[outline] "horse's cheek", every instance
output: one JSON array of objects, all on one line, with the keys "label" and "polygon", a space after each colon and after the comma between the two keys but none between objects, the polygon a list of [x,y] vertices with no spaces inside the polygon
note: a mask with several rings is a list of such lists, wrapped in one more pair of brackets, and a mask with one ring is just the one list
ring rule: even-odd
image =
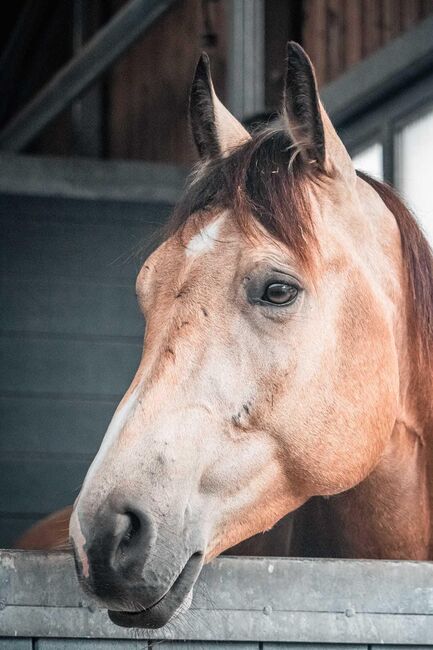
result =
[{"label": "horse's cheek", "polygon": [[350,488],[362,481],[372,470],[379,460],[390,438],[396,417],[398,380],[397,368],[392,339],[386,328],[382,328],[380,342],[373,337],[367,345],[364,337],[351,338],[351,354],[347,348],[349,341],[339,342],[340,354],[322,360],[326,367],[326,372],[317,372],[310,382],[300,390],[281,395],[273,403],[274,408],[268,414],[268,429],[278,441],[286,471],[297,481],[299,487],[311,496],[316,495],[334,494]]}]

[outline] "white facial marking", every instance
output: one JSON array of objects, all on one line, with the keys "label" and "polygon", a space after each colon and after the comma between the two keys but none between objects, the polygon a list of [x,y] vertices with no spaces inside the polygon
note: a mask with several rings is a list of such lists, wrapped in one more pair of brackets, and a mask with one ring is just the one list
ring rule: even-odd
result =
[{"label": "white facial marking", "polygon": [[90,480],[91,480],[97,469],[102,463],[107,452],[123,429],[136,404],[139,390],[139,385],[137,385],[126,401],[116,411],[109,425],[97,454],[90,467],[83,485],[83,489]]},{"label": "white facial marking", "polygon": [[84,549],[85,544],[86,540],[82,532],[77,513],[77,509],[74,509],[70,521],[69,528],[69,532],[70,536],[74,541],[74,545],[80,561],[82,566],[82,570],[84,577],[89,578],[89,563],[87,555]]},{"label": "white facial marking", "polygon": [[[98,468],[104,460],[105,455],[123,429],[128,419],[136,404],[139,390],[138,384],[121,407],[117,409],[110,423],[98,452],[89,469],[82,488],[81,493],[83,493],[85,487],[92,479]],[[82,565],[82,570],[85,577],[89,577],[89,565],[87,556],[84,548],[86,543],[86,539],[82,531],[79,520],[77,507],[76,506],[79,499],[77,499],[70,521],[69,531],[71,537],[74,541],[75,548]]]},{"label": "white facial marking", "polygon": [[216,240],[223,220],[225,216],[224,213],[213,221],[209,223],[200,230],[200,232],[193,236],[186,247],[186,253],[188,257],[200,255],[213,249],[213,247]]}]

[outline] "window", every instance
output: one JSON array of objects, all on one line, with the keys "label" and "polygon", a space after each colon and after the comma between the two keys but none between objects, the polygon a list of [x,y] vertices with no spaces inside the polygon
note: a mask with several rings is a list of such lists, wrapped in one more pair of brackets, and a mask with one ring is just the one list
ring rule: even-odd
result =
[{"label": "window", "polygon": [[433,245],[433,74],[417,84],[402,90],[373,111],[367,112],[339,130],[353,160],[355,167],[381,180],[385,180],[393,185],[397,189],[417,218],[431,244]]},{"label": "window", "polygon": [[433,244],[433,104],[428,109],[405,117],[403,122],[395,121],[391,126],[391,133],[392,141],[381,141],[378,133],[378,140],[365,145],[352,148],[352,159],[356,169],[363,171],[376,178],[383,180],[385,176],[384,163],[384,147],[393,158],[390,168],[391,173],[387,178],[398,190],[416,216],[430,242]]},{"label": "window", "polygon": [[395,140],[395,177],[396,185],[415,213],[429,240],[433,245],[433,105],[429,110],[409,122],[396,133]]},{"label": "window", "polygon": [[374,142],[351,156],[356,169],[363,171],[380,180],[383,180],[383,149],[382,144],[378,142]]}]

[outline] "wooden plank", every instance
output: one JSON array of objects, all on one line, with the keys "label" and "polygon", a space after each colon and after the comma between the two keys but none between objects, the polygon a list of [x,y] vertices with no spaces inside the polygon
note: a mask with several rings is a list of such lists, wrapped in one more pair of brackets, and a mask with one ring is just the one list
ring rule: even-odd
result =
[{"label": "wooden plank", "polygon": [[328,63],[327,40],[326,3],[324,0],[305,0],[304,16],[303,43],[314,65],[318,84],[320,86],[328,80]]},{"label": "wooden plank", "polygon": [[426,18],[428,16],[432,13],[433,13],[433,0],[421,0],[421,5],[422,5],[421,9],[422,13],[422,18]]},{"label": "wooden plank", "polygon": [[[2,102],[0,108],[0,124],[4,124],[16,108],[17,100],[17,95],[34,93],[34,79],[29,78],[29,69],[32,65],[25,66],[25,73],[23,74],[24,65],[29,47],[35,37],[39,33],[41,38],[46,42],[51,16],[47,16],[51,8],[48,2],[45,6],[28,0],[15,5],[15,12],[11,11],[9,15],[4,17],[4,22],[2,28],[3,33],[6,37],[0,56],[0,90],[2,97]],[[45,67],[40,73],[49,74]],[[48,29],[43,29],[43,34],[41,34],[42,26]],[[56,60],[60,53],[56,52]],[[39,56],[39,51],[35,57]]]},{"label": "wooden plank", "polygon": [[360,0],[346,0],[344,6],[344,15],[345,27],[344,31],[345,55],[345,66],[350,67],[360,61],[362,57],[362,6]]},{"label": "wooden plank", "polygon": [[74,336],[85,336],[134,337],[142,339],[144,331],[144,321],[139,309],[135,294],[135,284],[132,280],[128,286],[119,286],[113,283],[100,284],[64,278],[56,280],[55,275],[51,278],[25,279],[9,275],[0,278],[0,303],[2,307],[2,314],[0,324],[0,331],[30,333],[61,333]]},{"label": "wooden plank", "polygon": [[383,0],[383,43],[385,44],[391,41],[398,36],[401,31],[401,19],[400,8],[401,0]]},{"label": "wooden plank", "polygon": [[[188,126],[188,98],[192,76],[202,47],[206,49],[211,57],[213,78],[215,78],[217,92],[224,101],[224,84],[227,61],[227,2],[206,3],[212,16],[211,28],[216,37],[211,46],[202,43],[206,28],[203,24],[203,14],[200,0],[179,0],[112,69],[109,80],[109,111],[108,118],[109,140],[109,157],[165,161],[189,164],[197,157]],[[122,5],[124,0],[117,0],[111,3],[114,9]]]},{"label": "wooden plank", "polygon": [[[102,158],[104,154],[104,113],[107,109],[106,104],[106,95],[103,82],[99,81],[95,83],[80,97],[71,105],[72,146],[75,155],[97,158]],[[104,14],[101,0],[95,0],[90,4],[83,0],[75,0],[72,7],[72,43],[73,55],[79,55],[86,43],[98,30],[103,24]]]},{"label": "wooden plank", "polygon": [[24,454],[28,456],[41,453],[63,455],[79,453],[91,455],[95,454],[122,394],[116,399],[86,400],[55,396],[43,396],[20,396],[0,396],[0,420],[2,424],[2,432],[0,438],[0,456],[7,454]]},{"label": "wooden plank", "polygon": [[52,396],[100,396],[112,398],[125,392],[138,366],[142,352],[142,345],[139,340],[119,339],[113,341],[95,338],[91,340],[67,339],[34,335],[25,338],[25,344],[22,338],[3,335],[0,339],[0,393],[10,396],[18,396],[22,393],[43,396],[48,393]]},{"label": "wooden plank", "polygon": [[6,518],[13,513],[30,515],[33,519],[37,512],[44,515],[73,503],[77,496],[92,458],[73,458],[69,456],[42,459],[33,457],[13,458],[3,455],[0,461],[0,513]]},{"label": "wooden plank", "polygon": [[26,148],[52,120],[69,108],[70,104],[76,99],[118,59],[142,34],[169,6],[173,0],[131,0],[116,15],[111,18],[86,45],[81,52],[60,69],[10,121],[3,129],[0,135],[0,148],[12,151],[20,151]]},{"label": "wooden plank", "polygon": [[134,283],[137,274],[145,258],[156,242],[155,229],[164,211],[154,205],[150,210],[138,204],[123,205],[121,210],[116,203],[96,202],[77,202],[33,197],[16,200],[6,197],[0,197],[0,212],[1,216],[0,237],[1,273],[10,275],[15,274],[21,277],[55,276],[60,278],[88,280],[95,282],[122,282],[128,286]]},{"label": "wooden plank", "polygon": [[419,20],[420,6],[419,0],[402,0],[401,5],[401,31],[409,30],[416,25]]},{"label": "wooden plank", "polygon": [[[37,196],[16,197],[12,194],[0,196],[1,227],[0,243],[3,275],[0,292],[3,307],[0,340],[2,358],[0,410],[2,419],[0,478],[0,544],[10,544],[39,517],[73,501],[118,401],[129,384],[141,354],[143,325],[134,294],[135,276],[141,264],[141,256],[133,254],[143,240],[152,238],[156,221],[164,220],[169,206],[123,199],[109,202],[101,199],[98,183],[84,185],[86,200],[73,198],[80,196],[76,189],[81,175],[55,175],[59,185],[47,183],[49,191],[38,193],[37,182],[43,186],[42,168],[47,175],[47,167],[41,164],[34,186]],[[94,362],[98,366],[103,361],[101,372],[113,376],[104,386],[108,393],[100,394],[100,376],[91,369]],[[104,355],[111,359],[107,365],[103,360]],[[75,377],[67,386],[64,379]],[[81,382],[85,392],[76,390]],[[52,197],[57,191],[61,197]]]},{"label": "wooden plank", "polygon": [[[362,38],[362,46],[363,57],[369,56],[379,48],[382,44],[381,15],[382,5],[378,0],[364,0],[363,5],[363,16],[362,27],[363,31]],[[351,39],[351,35],[349,35],[349,40]]]},{"label": "wooden plank", "polygon": [[0,194],[9,194],[96,200],[106,200],[133,203],[172,205],[179,197],[185,182],[186,170],[172,165],[131,161],[110,160],[96,161],[74,158],[62,158],[7,154],[3,153],[0,156]]},{"label": "wooden plank", "polygon": [[329,81],[337,77],[343,69],[344,65],[344,27],[343,0],[327,0],[327,45],[329,65],[328,63],[327,80]]},{"label": "wooden plank", "polygon": [[[10,119],[35,95],[38,90],[48,82],[61,66],[67,62],[71,55],[71,4],[53,2],[37,3],[39,18],[34,21],[34,33],[37,39],[38,46],[34,47],[35,40],[27,44],[20,43],[19,47],[24,50],[24,64],[17,75],[12,76],[12,93],[9,92],[7,105]],[[66,111],[56,119],[52,123],[31,145],[32,151],[44,148],[44,153],[61,156],[66,156],[71,153],[70,142],[70,111]],[[33,53],[28,56],[29,49]]]},{"label": "wooden plank", "polygon": [[396,39],[385,47],[381,48],[372,56],[356,65],[338,79],[331,83],[322,90],[322,98],[334,123],[337,127],[384,100],[398,89],[408,84],[416,78],[430,73],[433,63],[433,52],[431,46],[433,38],[433,16],[421,22],[418,26]]},{"label": "wooden plank", "polygon": [[401,34],[414,28],[421,19],[431,13],[431,7],[426,7],[425,3],[432,0],[305,0],[304,7],[303,44],[315,64],[319,84],[330,81],[380,49],[381,46],[394,40]]},{"label": "wooden plank", "polygon": [[268,110],[280,110],[282,92],[286,69],[285,62],[285,51],[288,40],[301,41],[302,14],[302,7],[300,1],[296,0],[289,3],[285,0],[268,0],[265,4],[265,90],[266,106]]}]

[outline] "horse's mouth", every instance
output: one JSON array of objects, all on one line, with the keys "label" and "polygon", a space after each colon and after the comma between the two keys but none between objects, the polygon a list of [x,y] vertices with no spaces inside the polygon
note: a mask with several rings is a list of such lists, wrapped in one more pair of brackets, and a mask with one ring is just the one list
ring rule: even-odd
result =
[{"label": "horse's mouth", "polygon": [[190,558],[173,584],[165,594],[155,603],[148,608],[135,611],[126,611],[108,610],[109,619],[116,624],[123,627],[142,628],[158,628],[162,627],[176,614],[187,610],[190,604],[188,597],[192,593],[192,589],[200,573],[203,563],[203,557],[202,553],[194,553]]}]

